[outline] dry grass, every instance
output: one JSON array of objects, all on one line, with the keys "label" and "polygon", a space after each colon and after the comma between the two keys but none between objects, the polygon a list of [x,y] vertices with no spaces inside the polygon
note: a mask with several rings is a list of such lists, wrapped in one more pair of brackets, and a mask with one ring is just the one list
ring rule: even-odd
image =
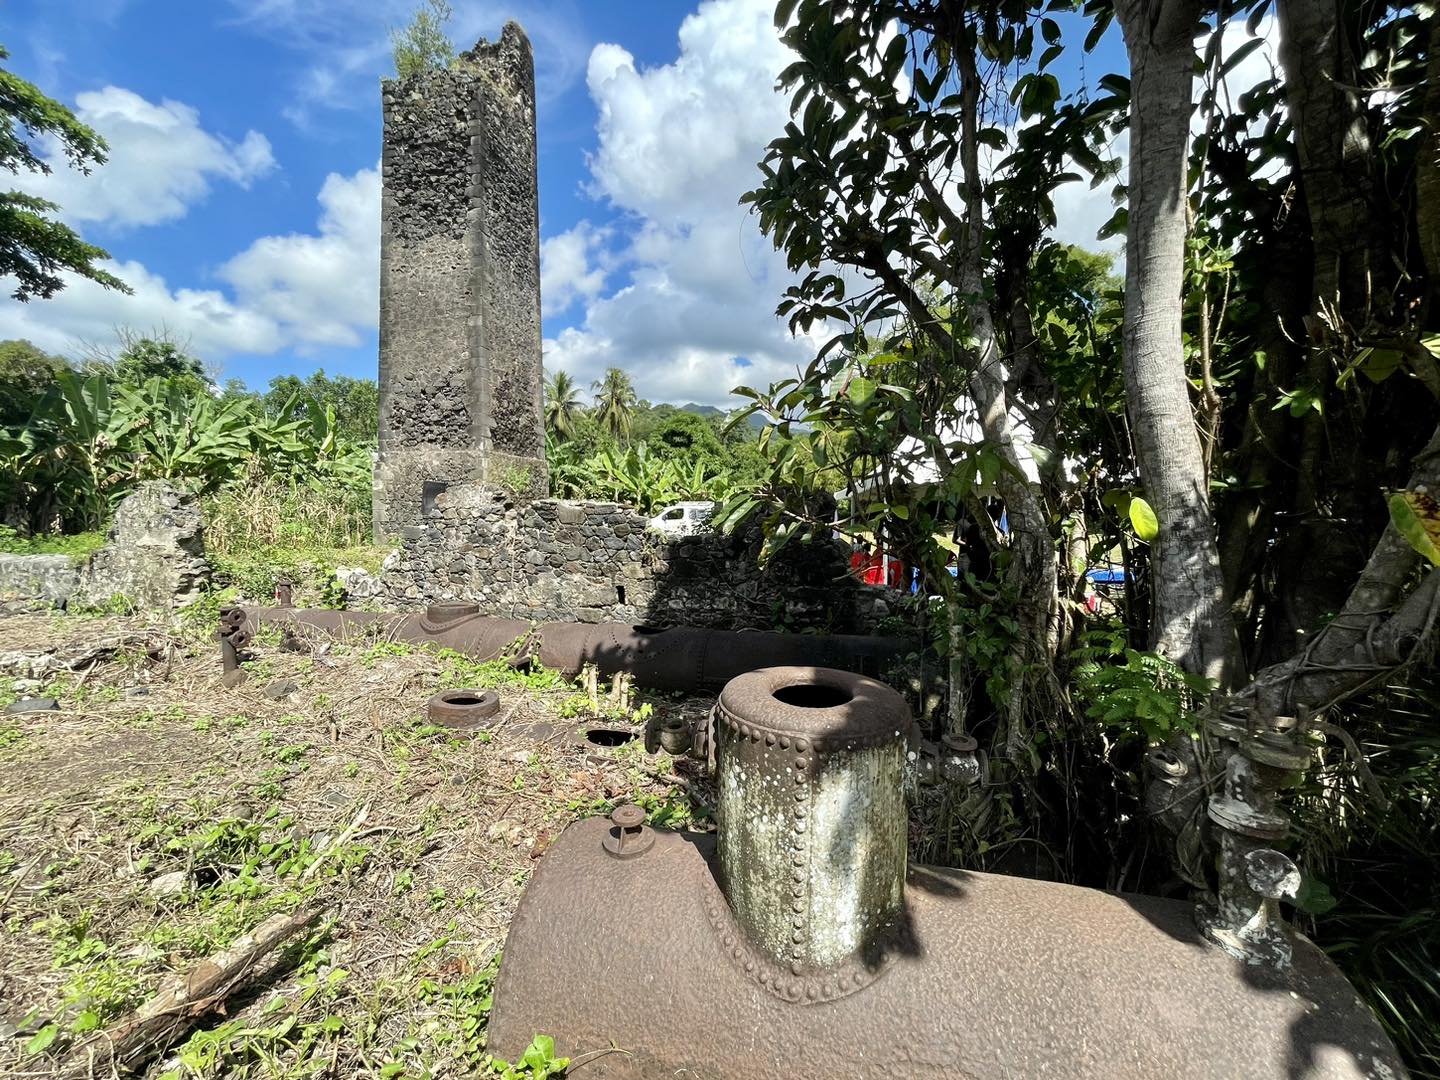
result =
[{"label": "dry grass", "polygon": [[[290,950],[281,969],[246,997],[196,1019],[189,1035],[143,1069],[144,1076],[452,1076],[485,1068],[483,1037],[492,967],[520,893],[545,846],[569,822],[632,799],[673,824],[709,801],[684,763],[645,756],[637,743],[607,751],[576,741],[575,690],[508,687],[494,737],[458,736],[422,723],[423,705],[433,691],[477,674],[447,658],[362,642],[325,645],[301,655],[260,644],[249,682],[234,691],[221,685],[217,651],[200,636],[128,619],[0,618],[1,703],[8,699],[14,673],[37,673],[63,709],[0,717],[0,1076],[49,1077],[87,1028],[107,1028],[157,989],[275,913],[317,904],[326,910],[322,929]],[[263,689],[279,679],[296,683],[295,693],[275,701]],[[656,709],[703,710],[708,702],[665,700]],[[93,1075],[111,1075],[109,1062],[100,1060]],[[184,882],[170,894],[156,883]]]}]

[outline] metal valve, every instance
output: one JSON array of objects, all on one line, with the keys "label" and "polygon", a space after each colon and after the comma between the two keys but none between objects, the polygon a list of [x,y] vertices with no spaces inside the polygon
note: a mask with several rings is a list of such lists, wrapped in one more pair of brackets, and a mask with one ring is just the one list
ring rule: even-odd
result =
[{"label": "metal valve", "polygon": [[1261,848],[1250,852],[1245,858],[1245,870],[1246,880],[1250,887],[1271,905],[1281,899],[1293,899],[1297,896],[1301,881],[1301,874],[1295,862],[1278,850]]},{"label": "metal valve", "polygon": [[601,840],[606,852],[616,858],[623,859],[638,857],[650,849],[654,842],[654,831],[644,824],[645,812],[640,806],[633,804],[623,804],[614,809],[609,816],[613,826]]},{"label": "metal valve", "polygon": [[652,718],[647,725],[644,736],[645,749],[647,753],[655,753],[662,749],[673,756],[684,756],[691,751],[694,741],[694,737],[690,723],[681,715],[666,714],[662,716],[658,715]]}]

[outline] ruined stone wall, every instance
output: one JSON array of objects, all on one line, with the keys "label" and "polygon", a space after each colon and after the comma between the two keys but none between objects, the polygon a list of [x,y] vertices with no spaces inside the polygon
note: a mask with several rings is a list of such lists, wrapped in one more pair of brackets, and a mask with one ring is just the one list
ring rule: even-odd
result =
[{"label": "ruined stone wall", "polygon": [[420,523],[426,498],[451,483],[478,478],[544,494],[538,215],[533,62],[529,43],[518,26],[510,22],[496,44],[480,43],[451,69],[424,72],[382,84],[384,118],[380,322],[380,418],[374,496],[376,537],[393,536],[399,527]]},{"label": "ruined stone wall", "polygon": [[786,551],[762,571],[757,562],[759,535],[728,537],[711,534],[674,540],[646,530],[646,518],[616,503],[543,500],[523,503],[477,483],[447,490],[423,524],[401,529],[401,550],[388,561],[381,588],[387,605],[412,608],[439,601],[463,600],[480,604],[484,614],[537,620],[612,621],[655,625],[870,632],[891,609],[894,593],[864,586],[846,573],[846,555],[840,544],[816,544]]},{"label": "ruined stone wall", "polygon": [[60,555],[0,555],[0,614],[81,607],[102,607],[121,597],[129,604],[144,610],[168,610],[193,604],[210,580],[211,568],[204,556],[202,517],[194,499],[165,480],[143,483],[120,504],[103,546],[83,561]]}]

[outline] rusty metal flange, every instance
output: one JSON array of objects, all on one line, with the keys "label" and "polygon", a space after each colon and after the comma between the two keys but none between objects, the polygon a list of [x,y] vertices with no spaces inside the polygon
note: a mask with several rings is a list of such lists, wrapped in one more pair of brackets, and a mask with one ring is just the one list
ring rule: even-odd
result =
[{"label": "rusty metal flange", "polygon": [[443,632],[468,619],[477,617],[480,610],[478,604],[460,603],[440,603],[429,605],[418,619],[420,627],[428,633]]},{"label": "rusty metal flange", "polygon": [[454,689],[440,692],[432,697],[427,704],[427,715],[433,723],[449,728],[464,729],[484,726],[484,722],[499,712],[500,702],[498,694],[492,690]]},{"label": "rusty metal flange", "polygon": [[798,754],[804,754],[813,749],[817,754],[858,750],[883,745],[896,739],[895,731],[889,728],[812,737],[798,734],[789,726],[782,728],[763,725],[750,720],[743,720],[727,709],[722,701],[716,703],[713,712],[715,719],[743,739],[754,742],[764,742],[767,747],[778,747],[782,750],[794,749]]}]

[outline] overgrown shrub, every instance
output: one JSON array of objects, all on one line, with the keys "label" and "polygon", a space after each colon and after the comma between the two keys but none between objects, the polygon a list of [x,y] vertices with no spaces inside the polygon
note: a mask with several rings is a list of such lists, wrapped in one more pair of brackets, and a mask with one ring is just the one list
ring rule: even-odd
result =
[{"label": "overgrown shrub", "polygon": [[126,384],[103,374],[83,375],[62,369],[39,400],[25,425],[0,431],[0,491],[7,520],[29,532],[67,533],[99,528],[120,500],[142,480],[174,479],[200,494],[210,494],[258,470],[293,485],[336,487],[368,499],[370,470],[369,451],[340,437],[333,407],[294,395],[276,414],[268,413],[257,396],[216,396],[190,379],[152,377],[139,384]]},{"label": "overgrown shrub", "polygon": [[243,475],[204,500],[207,552],[222,585],[234,587],[242,596],[256,601],[271,596],[280,578],[299,585],[298,602],[330,607],[334,601],[334,573],[338,566],[359,566],[376,573],[389,549],[371,546],[371,492],[367,472],[364,484],[304,481],[269,474],[254,464]]}]

